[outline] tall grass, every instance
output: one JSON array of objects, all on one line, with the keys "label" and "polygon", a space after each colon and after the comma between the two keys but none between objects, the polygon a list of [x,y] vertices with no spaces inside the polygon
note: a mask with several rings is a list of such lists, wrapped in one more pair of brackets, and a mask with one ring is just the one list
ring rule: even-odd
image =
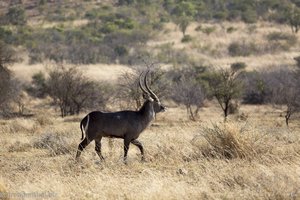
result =
[{"label": "tall grass", "polygon": [[69,154],[75,149],[75,145],[73,145],[67,135],[62,132],[57,131],[55,130],[51,130],[53,131],[48,131],[39,136],[33,140],[33,147],[39,149],[44,149],[48,150],[49,154],[52,156],[60,155]]},{"label": "tall grass", "polygon": [[212,128],[205,127],[202,131],[202,135],[207,143],[206,147],[202,147],[202,153],[206,156],[210,156],[220,158],[230,159],[239,158],[251,158],[255,157],[256,153],[255,147],[255,143],[254,139],[244,132],[245,130],[231,123],[227,123],[219,125],[215,123]]}]

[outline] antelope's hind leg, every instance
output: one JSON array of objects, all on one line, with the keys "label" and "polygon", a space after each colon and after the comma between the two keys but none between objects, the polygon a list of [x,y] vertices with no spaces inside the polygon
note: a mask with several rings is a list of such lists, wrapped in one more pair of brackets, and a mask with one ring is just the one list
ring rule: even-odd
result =
[{"label": "antelope's hind leg", "polygon": [[83,141],[78,145],[78,150],[77,151],[76,158],[75,158],[78,162],[79,156],[80,158],[81,153],[84,149],[91,141],[88,140],[86,136]]},{"label": "antelope's hind leg", "polygon": [[127,156],[129,148],[130,142],[131,142],[130,139],[126,138],[124,138],[124,163],[127,164]]},{"label": "antelope's hind leg", "polygon": [[102,156],[101,149],[101,140],[102,138],[98,139],[95,139],[95,150],[99,157],[101,161],[104,161],[104,157]]},{"label": "antelope's hind leg", "polygon": [[131,143],[138,147],[140,149],[141,155],[142,156],[141,159],[143,161],[145,161],[144,153],[144,149],[140,141],[136,140],[132,140]]}]

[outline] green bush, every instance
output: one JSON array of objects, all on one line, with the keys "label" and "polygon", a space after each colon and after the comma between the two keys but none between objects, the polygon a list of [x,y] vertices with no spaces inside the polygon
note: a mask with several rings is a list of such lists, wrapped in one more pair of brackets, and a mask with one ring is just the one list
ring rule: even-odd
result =
[{"label": "green bush", "polygon": [[232,27],[228,27],[226,30],[227,33],[232,33],[238,30],[237,29],[237,28],[230,26]]},{"label": "green bush", "polygon": [[27,18],[25,14],[25,9],[21,6],[12,6],[14,7],[10,7],[6,15],[5,14],[6,22],[7,24],[18,25],[25,25],[27,20]]},{"label": "green bush", "polygon": [[115,52],[117,56],[123,56],[128,55],[128,51],[126,47],[124,46],[117,46],[114,48],[114,52]]},{"label": "green bush", "polygon": [[242,20],[247,23],[255,23],[257,20],[257,15],[256,11],[251,9],[248,9],[244,12],[242,12]]},{"label": "green bush", "polygon": [[4,27],[1,27],[0,25],[0,37],[4,42],[9,44],[13,43],[14,39],[13,32],[10,30]]},{"label": "green bush", "polygon": [[213,19],[214,18],[218,20],[224,20],[228,17],[228,13],[225,11],[218,11],[213,15]]},{"label": "green bush", "polygon": [[216,31],[216,27],[214,26],[210,26],[208,27],[202,28],[201,31],[207,35],[209,35],[215,31]]},{"label": "green bush", "polygon": [[189,35],[184,35],[184,36],[181,40],[182,43],[187,43],[191,41],[192,41],[192,37]]}]

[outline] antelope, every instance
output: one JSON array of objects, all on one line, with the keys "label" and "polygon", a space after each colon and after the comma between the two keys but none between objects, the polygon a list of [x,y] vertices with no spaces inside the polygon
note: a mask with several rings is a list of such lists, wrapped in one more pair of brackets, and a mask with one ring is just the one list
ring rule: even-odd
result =
[{"label": "antelope", "polygon": [[[127,164],[127,155],[129,148],[130,143],[138,147],[141,153],[141,160],[144,161],[144,150],[143,146],[139,140],[137,140],[139,136],[151,123],[155,117],[155,113],[164,112],[166,108],[161,104],[159,99],[155,93],[150,89],[147,83],[147,79],[149,71],[148,69],[144,77],[144,87],[142,83],[142,79],[143,71],[139,77],[139,86],[143,93],[143,96],[145,100],[141,108],[137,111],[125,110],[117,112],[108,112],[94,111],[89,113],[82,119],[80,123],[80,127],[82,134],[81,142],[78,146],[78,148],[76,156],[76,160],[78,160],[83,149],[91,142],[95,139],[95,150],[99,157],[102,162],[104,159],[101,152],[101,141],[102,137],[116,138],[120,138],[124,139],[124,163]],[[84,136],[84,131],[85,133],[85,139]]]}]

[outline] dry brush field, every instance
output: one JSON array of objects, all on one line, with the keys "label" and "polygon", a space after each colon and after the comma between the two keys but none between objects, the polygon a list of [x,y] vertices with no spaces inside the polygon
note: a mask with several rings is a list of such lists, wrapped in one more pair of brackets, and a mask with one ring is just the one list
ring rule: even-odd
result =
[{"label": "dry brush field", "polygon": [[68,117],[64,119],[57,117],[53,111],[44,109],[36,117],[24,119],[1,120],[0,183],[1,194],[7,194],[8,199],[18,199],[20,194],[27,195],[35,195],[39,198],[50,199],[300,199],[300,124],[298,119],[292,120],[290,129],[284,126],[284,119],[280,115],[280,110],[275,113],[273,108],[265,106],[244,106],[241,112],[247,114],[247,118],[236,120],[239,116],[232,116],[227,124],[223,125],[221,113],[217,106],[213,104],[201,110],[199,122],[191,122],[187,120],[184,109],[170,107],[168,111],[159,115],[154,124],[141,135],[140,139],[144,144],[146,152],[146,163],[141,163],[137,147],[131,146],[128,165],[124,165],[122,161],[123,150],[122,141],[117,139],[113,140],[113,145],[109,145],[108,140],[103,140],[103,153],[107,161],[101,164],[94,150],[94,143],[88,146],[82,155],[81,161],[76,163],[74,158],[81,135],[79,127],[80,117]]},{"label": "dry brush field", "polygon": [[[184,107],[170,106],[165,113],[160,113],[151,127],[141,134],[140,139],[144,145],[146,153],[146,163],[141,163],[138,149],[132,145],[129,151],[128,166],[122,162],[123,150],[122,140],[114,139],[111,146],[107,138],[102,140],[102,150],[106,161],[101,164],[94,150],[94,143],[90,144],[82,154],[80,163],[76,163],[74,159],[81,136],[79,125],[80,120],[84,115],[62,118],[46,101],[28,98],[27,105],[35,114],[32,118],[15,118],[7,120],[0,119],[0,199],[68,199],[280,199],[300,199],[300,123],[299,116],[295,116],[291,121],[289,129],[285,126],[283,109],[276,109],[270,105],[258,106],[241,105],[239,114],[230,117],[229,121],[224,125],[221,110],[216,102],[209,102],[199,113],[199,120],[196,122],[188,121]],[[156,53],[161,53],[160,48],[169,45],[183,52],[187,51],[198,63],[204,62],[209,66],[228,67],[235,62],[246,62],[249,70],[282,65],[294,65],[293,57],[299,55],[299,45],[295,45],[288,51],[259,54],[245,57],[240,56],[228,57],[227,46],[234,41],[251,41],[260,47],[266,46],[266,34],[274,32],[289,32],[288,27],[263,23],[253,26],[238,23],[234,25],[225,24],[204,24],[203,27],[215,27],[216,31],[210,34],[194,31],[197,25],[192,24],[187,31],[193,38],[192,42],[184,44],[180,42],[182,35],[174,25],[167,24],[163,33],[155,40],[146,44]],[[96,65],[83,66],[90,78],[116,81],[119,74],[130,69],[121,65]],[[34,73],[45,70],[46,66],[41,64],[23,66],[26,61],[18,63],[12,69],[18,78],[28,83]],[[231,27],[237,30],[230,34],[225,30]]]}]

